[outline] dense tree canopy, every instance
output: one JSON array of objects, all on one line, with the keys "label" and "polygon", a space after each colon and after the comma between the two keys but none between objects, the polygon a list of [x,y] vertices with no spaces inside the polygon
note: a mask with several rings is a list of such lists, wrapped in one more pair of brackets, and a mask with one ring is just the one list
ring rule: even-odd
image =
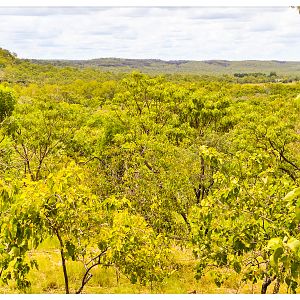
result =
[{"label": "dense tree canopy", "polygon": [[[136,72],[129,74],[104,73],[99,70],[36,66],[27,62],[15,65],[11,63],[4,68],[6,78],[0,86],[0,276],[3,283],[15,282],[18,288],[24,291],[31,285],[27,275],[39,264],[31,255],[49,237],[59,252],[66,293],[81,293],[90,282],[95,269],[100,266],[117,269],[133,283],[152,285],[163,281],[180,270],[175,251],[190,251],[195,257],[195,276],[199,281],[206,274],[210,273],[217,286],[221,286],[228,277],[235,273],[243,282],[259,283],[264,294],[275,281],[274,292],[278,292],[280,288],[293,293],[299,291],[300,257],[300,192],[299,188],[300,172],[300,82],[282,83],[274,81],[271,75],[206,77],[182,75],[151,76]],[[71,260],[81,264],[80,283],[72,282],[68,268]],[[13,62],[14,56],[7,55]]]}]

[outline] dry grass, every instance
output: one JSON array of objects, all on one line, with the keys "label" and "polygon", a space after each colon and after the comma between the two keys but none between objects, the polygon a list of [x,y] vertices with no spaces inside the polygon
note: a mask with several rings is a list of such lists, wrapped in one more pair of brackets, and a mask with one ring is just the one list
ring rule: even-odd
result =
[{"label": "dry grass", "polygon": [[[248,283],[242,283],[240,276],[237,273],[221,270],[228,275],[228,279],[224,281],[222,287],[218,288],[215,284],[212,276],[208,273],[199,280],[194,279],[196,262],[190,251],[179,249],[174,249],[175,258],[179,266],[178,271],[173,274],[162,283],[153,285],[151,290],[150,286],[142,286],[138,284],[132,284],[125,276],[118,274],[114,268],[99,267],[94,269],[92,278],[83,290],[83,293],[107,294],[144,293],[186,294],[192,291],[196,291],[199,294],[248,293],[260,293],[261,283],[254,284]],[[53,240],[47,240],[36,250],[29,254],[38,261],[39,270],[31,270],[29,274],[29,278],[31,282],[31,286],[25,293],[44,293],[49,294],[64,293],[64,281],[62,271],[59,251],[57,249],[57,242]],[[79,262],[68,261],[67,265],[71,292],[75,292],[79,288],[84,271],[83,265]],[[3,285],[0,286],[0,293],[19,293],[15,285],[12,282],[9,286]],[[272,292],[273,288],[271,284],[267,292]],[[285,289],[281,287],[280,293],[286,293]]]}]

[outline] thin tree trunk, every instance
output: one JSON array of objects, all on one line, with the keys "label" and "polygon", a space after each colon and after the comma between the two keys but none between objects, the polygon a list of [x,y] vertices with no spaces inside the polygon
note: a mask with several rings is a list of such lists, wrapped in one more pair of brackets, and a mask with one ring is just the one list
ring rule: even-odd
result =
[{"label": "thin tree trunk", "polygon": [[191,230],[191,226],[185,213],[183,212],[180,213],[180,214],[184,220],[188,228],[189,233]]},{"label": "thin tree trunk", "polygon": [[59,241],[60,245],[60,249],[62,265],[64,277],[65,284],[65,288],[66,294],[69,294],[69,286],[68,275],[66,266],[66,262],[64,254],[64,245],[62,240],[59,234],[58,230],[56,230],[56,235]]},{"label": "thin tree trunk", "polygon": [[272,281],[270,277],[268,276],[266,276],[264,280],[262,285],[261,294],[266,294],[268,286],[270,285]]},{"label": "thin tree trunk", "polygon": [[279,292],[280,286],[280,282],[279,278],[276,278],[276,280],[275,285],[273,290],[273,294],[278,294]]}]

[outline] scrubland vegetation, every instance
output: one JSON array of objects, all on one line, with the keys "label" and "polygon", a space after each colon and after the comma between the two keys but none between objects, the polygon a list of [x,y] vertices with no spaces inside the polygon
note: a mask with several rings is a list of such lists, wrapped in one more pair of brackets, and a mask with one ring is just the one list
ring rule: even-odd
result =
[{"label": "scrubland vegetation", "polygon": [[276,82],[277,73],[253,75],[253,74],[209,76],[191,75],[149,75],[138,72],[123,73],[91,68],[81,68],[36,64],[18,59],[3,48],[0,53],[0,260],[1,293],[220,293],[299,293],[300,256],[300,84],[294,76],[288,83]]}]

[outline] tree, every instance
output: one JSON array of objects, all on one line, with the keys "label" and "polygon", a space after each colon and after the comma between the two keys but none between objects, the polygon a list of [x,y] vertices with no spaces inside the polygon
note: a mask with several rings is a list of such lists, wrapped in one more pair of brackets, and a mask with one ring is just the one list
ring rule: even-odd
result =
[{"label": "tree", "polygon": [[7,87],[0,85],[0,123],[2,123],[5,118],[11,115],[14,109],[14,107],[16,103],[16,96],[13,90]]},{"label": "tree", "polygon": [[72,142],[72,138],[74,134],[80,127],[83,123],[86,115],[83,109],[80,105],[41,99],[35,99],[27,98],[23,103],[19,103],[13,115],[7,119],[4,128],[6,133],[11,139],[14,153],[23,164],[22,170],[18,164],[19,172],[24,175],[29,174],[33,180],[38,180],[49,173],[52,169],[58,167],[54,164],[62,164],[65,158],[67,161],[67,155],[63,155],[64,149]]},{"label": "tree", "polygon": [[[21,190],[24,205],[35,206],[39,218],[32,220],[34,233],[38,236],[40,232],[44,232],[44,236],[50,235],[58,239],[65,285],[65,290],[67,294],[72,292],[81,293],[84,287],[92,277],[93,268],[102,265],[107,267],[111,266],[116,268],[128,276],[132,283],[140,282],[145,284],[163,280],[171,272],[169,261],[170,257],[167,242],[162,236],[155,234],[142,217],[132,211],[130,202],[126,199],[118,199],[114,197],[102,201],[92,193],[85,183],[86,174],[83,169],[72,163],[55,174],[50,174],[44,181],[33,181],[29,178],[25,181],[26,187]],[[69,281],[69,276],[67,266],[68,259],[82,262],[85,269],[80,286],[76,289]]]}]

